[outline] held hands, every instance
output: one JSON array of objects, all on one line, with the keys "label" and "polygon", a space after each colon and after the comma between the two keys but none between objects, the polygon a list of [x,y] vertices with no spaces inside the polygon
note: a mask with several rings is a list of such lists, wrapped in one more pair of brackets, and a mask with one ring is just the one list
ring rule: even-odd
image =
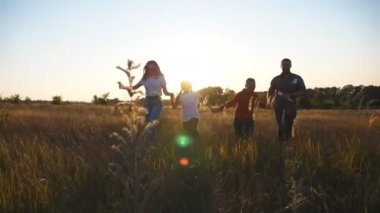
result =
[{"label": "held hands", "polygon": [[223,105],[219,107],[215,108],[212,108],[210,104],[208,103],[207,102],[207,106],[210,110],[210,111],[214,113],[221,112],[223,111],[224,107]]},{"label": "held hands", "polygon": [[180,95],[183,93],[182,90],[178,93],[177,97],[176,99],[174,93],[170,93],[171,103],[173,109],[177,109],[177,107],[179,100]]},{"label": "held hands", "polygon": [[252,109],[252,111],[257,111],[258,108],[266,109],[270,109],[271,107],[271,105],[269,100],[268,98],[267,103],[262,102],[260,99],[256,99],[253,104]]},{"label": "held hands", "polygon": [[169,95],[170,97],[172,108],[172,109],[176,109],[177,107],[176,101],[175,100],[174,93],[170,93]]}]

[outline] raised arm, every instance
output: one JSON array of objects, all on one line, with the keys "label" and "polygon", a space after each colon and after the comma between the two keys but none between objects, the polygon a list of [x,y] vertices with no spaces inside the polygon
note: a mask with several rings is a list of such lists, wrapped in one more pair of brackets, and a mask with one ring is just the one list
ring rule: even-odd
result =
[{"label": "raised arm", "polygon": [[142,86],[142,83],[140,82],[138,83],[133,86],[132,85],[132,90],[135,90]]},{"label": "raised arm", "polygon": [[227,102],[218,108],[221,110],[225,109],[223,108],[228,108],[236,105],[238,101],[238,95],[235,95],[233,99]]},{"label": "raised arm", "polygon": [[162,86],[163,92],[166,96],[170,96],[172,99],[174,96],[175,95],[167,90],[166,84],[165,84]]}]

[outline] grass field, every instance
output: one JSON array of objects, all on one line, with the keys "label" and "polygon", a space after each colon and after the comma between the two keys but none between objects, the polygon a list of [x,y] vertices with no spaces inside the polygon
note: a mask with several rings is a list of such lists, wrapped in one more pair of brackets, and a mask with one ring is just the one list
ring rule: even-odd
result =
[{"label": "grass field", "polygon": [[[295,127],[295,137],[289,149],[284,150],[276,143],[275,136],[276,128],[271,110],[259,110],[256,115],[255,132],[252,141],[241,143],[235,141],[232,127],[233,111],[215,114],[202,110],[199,126],[200,140],[190,146],[188,150],[177,147],[175,142],[182,129],[179,110],[165,109],[158,127],[159,139],[156,143],[149,141],[146,136],[151,129],[146,129],[140,112],[134,108],[132,112],[121,113],[112,106],[78,105],[1,105],[0,110],[0,212],[276,212],[377,212],[380,208],[380,120],[372,115],[379,115],[380,111],[363,110],[359,111],[347,110],[326,111],[318,110],[299,111]],[[189,166],[183,167],[178,162],[183,155],[190,159]]]}]

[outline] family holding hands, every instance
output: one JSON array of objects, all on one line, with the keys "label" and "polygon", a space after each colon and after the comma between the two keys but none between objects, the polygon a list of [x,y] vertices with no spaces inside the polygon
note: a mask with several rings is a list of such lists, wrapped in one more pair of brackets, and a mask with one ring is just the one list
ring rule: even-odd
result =
[{"label": "family holding hands", "polygon": [[[282,142],[289,141],[291,137],[293,122],[296,116],[297,108],[296,109],[297,98],[303,95],[306,90],[303,80],[300,76],[289,71],[292,65],[290,60],[286,58],[281,61],[282,73],[272,79],[267,96],[268,96],[267,103],[263,103],[255,92],[256,84],[254,78],[247,78],[245,84],[245,88],[236,94],[233,99],[216,108],[209,107],[212,112],[219,112],[224,110],[222,109],[236,106],[233,123],[236,136],[240,139],[247,139],[253,135],[254,123],[253,115],[255,107],[265,108],[270,109],[272,101],[278,128],[278,139]],[[144,85],[146,97],[144,105],[148,112],[146,116],[146,122],[150,122],[159,119],[163,107],[163,103],[161,98],[162,94],[170,96],[173,108],[176,108],[178,104],[182,106],[182,117],[184,132],[195,138],[199,138],[197,129],[199,118],[198,103],[201,98],[199,94],[193,91],[190,81],[181,81],[181,91],[175,99],[173,94],[167,90],[165,78],[157,62],[152,60],[147,62],[143,69],[144,73],[142,79],[136,84],[129,87],[124,85],[119,82],[119,88],[127,90],[131,94],[137,89]],[[127,71],[122,70],[128,74],[129,79],[131,77]]]}]

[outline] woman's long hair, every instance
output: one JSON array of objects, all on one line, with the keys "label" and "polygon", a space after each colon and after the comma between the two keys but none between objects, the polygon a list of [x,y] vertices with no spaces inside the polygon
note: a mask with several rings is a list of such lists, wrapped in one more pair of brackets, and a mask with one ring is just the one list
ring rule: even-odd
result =
[{"label": "woman's long hair", "polygon": [[144,67],[144,73],[142,79],[145,80],[149,77],[152,76],[157,77],[163,75],[163,73],[161,71],[159,66],[156,61],[152,60],[150,61],[148,61]]}]

